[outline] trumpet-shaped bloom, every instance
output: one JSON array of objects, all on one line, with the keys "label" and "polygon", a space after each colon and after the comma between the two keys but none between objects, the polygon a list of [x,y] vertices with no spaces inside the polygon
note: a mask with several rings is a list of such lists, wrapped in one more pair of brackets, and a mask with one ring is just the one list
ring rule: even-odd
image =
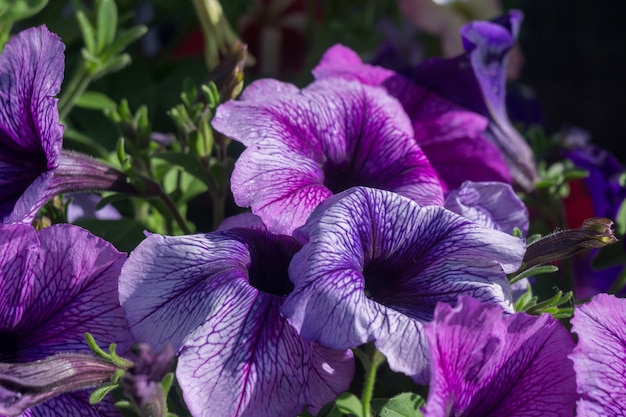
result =
[{"label": "trumpet-shaped bloom", "polygon": [[428,354],[423,332],[422,322],[431,320],[437,301],[454,303],[458,295],[467,294],[485,302],[495,303],[512,312],[511,289],[505,274],[516,270],[520,265],[525,249],[524,242],[510,235],[480,225],[438,206],[421,207],[416,203],[395,193],[361,187],[357,187],[326,200],[316,209],[306,225],[296,231],[295,237],[304,243],[303,249],[296,254],[288,270],[295,287],[280,310],[303,337],[337,349],[350,348],[372,341],[386,357],[392,369],[410,375],[419,383],[428,383]]},{"label": "trumpet-shaped bloom", "polygon": [[521,12],[513,10],[501,17],[490,21],[474,21],[462,27],[461,33],[465,54],[449,59],[433,58],[422,63],[415,68],[413,79],[418,83],[438,93],[464,108],[487,117],[489,121],[486,134],[489,139],[500,151],[508,166],[514,181],[526,190],[531,190],[538,177],[532,152],[525,140],[511,124],[508,118],[505,101],[506,89],[506,69],[510,50],[514,46],[523,16]]},{"label": "trumpet-shaped bloom", "polygon": [[260,217],[271,232],[288,234],[305,223],[309,215],[318,204],[332,195],[354,186],[367,186],[394,191],[425,205],[443,204],[443,192],[437,174],[414,139],[410,122],[400,104],[381,89],[339,79],[316,81],[301,91],[292,85],[272,80],[259,80],[246,88],[239,101],[231,101],[219,106],[212,125],[222,133],[244,144],[247,148],[236,162],[230,183],[237,205],[252,208],[252,212]]},{"label": "trumpet-shaped bloom", "polygon": [[455,307],[441,303],[436,307],[433,321],[423,326],[430,350],[431,365],[431,377],[430,388],[424,416],[455,416],[459,417],[492,416],[528,417],[532,416],[561,417],[573,416],[576,393],[575,377],[572,362],[566,357],[575,346],[570,333],[550,315],[532,316],[522,313],[504,316],[500,306],[483,304],[469,297],[461,297]]},{"label": "trumpet-shaped bloom", "polygon": [[400,101],[411,120],[415,139],[448,187],[453,189],[459,187],[465,180],[511,182],[511,176],[498,148],[488,140],[485,134],[488,124],[488,119],[474,111],[470,111],[442,96],[389,69],[363,63],[359,56],[352,50],[342,45],[335,45],[326,52],[318,65],[312,70],[316,79],[327,79],[337,77],[349,80],[355,80],[367,85],[381,86]]},{"label": "trumpet-shaped bloom", "polygon": [[308,407],[313,413],[348,387],[354,371],[354,362],[350,351],[329,349],[302,339],[280,314],[279,308],[292,287],[287,274],[287,266],[300,245],[288,236],[272,234],[264,230],[236,228],[208,234],[179,237],[150,236],[133,251],[124,267],[120,282],[120,296],[133,332],[138,341],[145,342],[158,349],[169,341],[179,353],[176,375],[191,415],[291,417]]},{"label": "trumpet-shaped bloom", "polygon": [[577,416],[584,417],[604,417],[624,415],[626,408],[626,335],[626,300],[607,294],[598,294],[589,303],[577,306],[572,321],[572,329],[578,336],[578,342],[570,358],[574,363],[577,385],[580,398],[577,404]]},{"label": "trumpet-shaped bloom", "polygon": [[[85,332],[90,332],[101,346],[118,342],[122,351],[129,348],[132,341],[124,315],[118,300],[117,281],[125,256],[103,240],[78,227],[69,225],[55,225],[36,232],[30,225],[0,225],[0,362],[17,363],[37,361],[58,353],[90,353],[84,338]],[[88,405],[88,392],[76,392],[61,395],[25,412],[23,416],[57,416],[61,409],[66,416],[83,416],[118,415],[111,403],[106,401],[95,406]]]},{"label": "trumpet-shaped bloom", "polygon": [[64,46],[58,37],[43,26],[24,30],[10,39],[0,56],[0,97],[2,101],[0,108],[0,223],[28,223],[33,219],[37,211],[54,195],[68,191],[112,190],[129,192],[133,190],[122,173],[105,164],[78,153],[62,151],[63,127],[60,123],[55,95],[59,93],[64,71]]}]

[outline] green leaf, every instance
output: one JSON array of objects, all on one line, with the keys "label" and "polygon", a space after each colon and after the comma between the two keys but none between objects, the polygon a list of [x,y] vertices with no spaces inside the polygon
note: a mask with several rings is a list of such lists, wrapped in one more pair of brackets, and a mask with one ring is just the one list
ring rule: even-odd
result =
[{"label": "green leaf", "polygon": [[93,391],[89,398],[89,404],[93,405],[98,403],[103,400],[106,395],[110,392],[117,388],[120,385],[114,384],[110,384],[99,387]]},{"label": "green leaf", "polygon": [[106,240],[112,244],[120,251],[128,252],[134,249],[145,237],[143,233],[145,227],[133,219],[126,218],[118,220],[80,219],[73,223],[78,226],[82,227],[90,231],[94,234]]},{"label": "green leaf", "polygon": [[101,0],[97,12],[97,38],[96,36],[97,47],[96,51],[99,54],[109,45],[114,41],[117,28],[117,22],[118,16],[116,4],[113,0]]},{"label": "green leaf", "polygon": [[77,100],[75,104],[78,107],[94,110],[115,110],[117,106],[116,102],[111,99],[103,93],[94,91],[85,91]]},{"label": "green leaf", "polygon": [[95,29],[83,11],[77,11],[76,15],[81,31],[85,45],[86,49],[92,56],[96,56],[98,52],[96,45],[96,40]]},{"label": "green leaf", "polygon": [[425,400],[420,396],[417,393],[408,393],[402,393],[390,399],[375,399],[371,401],[372,408],[376,411],[378,416],[383,417],[420,417],[423,415],[419,409],[425,404]]},{"label": "green leaf", "polygon": [[350,414],[354,415],[358,417],[363,417],[363,407],[361,402],[359,398],[355,395],[351,393],[345,392],[339,396],[335,402],[336,407],[339,412],[350,415]]},{"label": "green leaf", "polygon": [[12,23],[17,21],[22,20],[34,15],[43,9],[49,1],[47,0],[0,0],[0,19],[4,22],[8,22]]},{"label": "green leaf", "polygon": [[187,154],[175,152],[164,152],[152,156],[156,159],[161,159],[182,168],[186,172],[200,180],[209,187],[211,186],[204,168],[199,160],[194,156]]},{"label": "green leaf", "polygon": [[510,278],[509,279],[510,284],[517,282],[527,277],[548,273],[556,272],[559,268],[553,265],[536,265],[526,270],[521,273]]},{"label": "green leaf", "polygon": [[115,40],[111,43],[107,47],[102,55],[105,57],[111,57],[119,54],[123,52],[129,45],[137,40],[143,36],[148,30],[147,26],[139,25],[131,28],[127,30],[120,31],[117,36]]}]

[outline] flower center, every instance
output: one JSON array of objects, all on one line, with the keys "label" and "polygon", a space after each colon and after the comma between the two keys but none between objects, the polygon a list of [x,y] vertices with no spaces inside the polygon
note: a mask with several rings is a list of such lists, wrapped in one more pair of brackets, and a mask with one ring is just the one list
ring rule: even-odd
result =
[{"label": "flower center", "polygon": [[18,347],[18,338],[16,334],[12,332],[8,331],[0,331],[0,362],[7,363],[13,362],[17,359]]}]

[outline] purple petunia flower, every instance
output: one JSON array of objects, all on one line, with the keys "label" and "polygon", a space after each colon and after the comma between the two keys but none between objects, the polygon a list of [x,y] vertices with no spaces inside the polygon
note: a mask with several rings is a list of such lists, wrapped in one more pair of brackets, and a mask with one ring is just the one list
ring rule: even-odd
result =
[{"label": "purple petunia flower", "polygon": [[335,45],[326,51],[319,64],[312,70],[316,79],[328,79],[337,77],[349,80],[355,80],[367,85],[384,87],[388,93],[398,99],[411,120],[415,139],[447,186],[452,189],[457,188],[466,180],[511,182],[511,176],[498,148],[487,139],[485,132],[488,125],[488,119],[481,115],[466,109],[403,76],[388,69],[363,63],[359,56],[352,50],[342,45]]},{"label": "purple petunia flower", "polygon": [[326,200],[314,211],[306,225],[296,231],[295,237],[304,243],[303,249],[295,255],[288,271],[296,289],[287,297],[281,311],[304,338],[338,349],[353,348],[370,341],[385,355],[392,369],[410,375],[419,383],[428,383],[428,354],[421,323],[430,320],[437,302],[455,302],[458,295],[467,294],[485,302],[495,303],[512,312],[510,285],[505,274],[515,271],[521,263],[526,246],[522,240],[496,230],[479,225],[438,206],[421,207],[411,200],[388,191],[357,187]]},{"label": "purple petunia flower", "polygon": [[150,236],[133,251],[124,267],[120,281],[120,296],[135,337],[157,349],[169,341],[179,354],[176,376],[192,416],[214,415],[219,416],[292,417],[307,408],[314,413],[348,387],[354,371],[354,362],[351,351],[329,349],[302,339],[280,314],[279,308],[292,287],[287,274],[287,266],[300,245],[289,236],[271,234],[265,230],[236,228],[208,234],[178,237]]},{"label": "purple petunia flower", "polygon": [[506,15],[488,22],[478,21],[467,24],[460,31],[466,53],[457,57],[448,59],[434,58],[424,61],[415,68],[413,78],[417,83],[438,93],[464,108],[482,115],[490,119],[486,134],[490,141],[497,146],[506,161],[515,182],[526,190],[532,190],[534,183],[538,178],[532,151],[524,139],[511,124],[507,116],[505,99],[506,91],[506,66],[510,50],[514,46],[523,15],[520,11],[511,10]]},{"label": "purple petunia flower", "polygon": [[63,126],[59,124],[57,101],[54,96],[59,93],[64,71],[64,46],[58,37],[43,26],[24,30],[10,39],[0,56],[0,97],[2,101],[0,108],[0,223],[26,223],[32,221],[36,213],[52,196],[67,191],[105,190],[130,191],[134,190],[126,181],[125,175],[107,165],[75,152],[62,151]]},{"label": "purple petunia flower", "polygon": [[242,143],[247,147],[236,163],[231,180],[233,194],[237,205],[252,208],[252,212],[262,218],[268,229],[276,233],[290,234],[295,228],[303,225],[311,212],[318,204],[333,194],[358,185],[391,190],[414,200],[422,205],[443,204],[443,192],[437,174],[418,145],[414,141],[411,125],[400,104],[381,89],[338,79],[316,81],[301,91],[292,85],[272,80],[259,80],[246,88],[239,101],[231,101],[219,106],[212,125],[222,133]]},{"label": "purple petunia flower", "polygon": [[572,351],[574,344],[570,332],[550,315],[533,316],[523,313],[504,316],[500,306],[483,304],[469,297],[460,297],[455,308],[441,302],[436,307],[433,322],[425,324],[424,329],[430,351],[431,380],[427,403],[424,412],[425,417],[453,416],[460,417],[489,416],[503,416],[520,417],[525,416],[572,417],[577,396],[573,366],[567,355]]},{"label": "purple petunia flower", "polygon": [[[129,349],[132,341],[124,315],[118,299],[117,280],[126,256],[101,239],[78,227],[69,225],[55,225],[36,232],[31,225],[0,225],[0,336],[0,362],[17,363],[37,361],[59,353],[71,352],[87,354],[91,353],[85,342],[84,332],[90,332],[101,346],[117,342],[121,352]],[[119,416],[111,401],[105,401],[95,406],[88,405],[88,392],[79,391],[61,395],[24,412],[22,416],[49,416],[58,415],[60,409],[65,416]]]},{"label": "purple petunia flower", "polygon": [[572,331],[578,335],[578,342],[573,352],[569,357],[574,363],[578,392],[581,396],[577,404],[577,416],[584,417],[599,417],[620,416],[626,414],[626,380],[624,376],[626,372],[626,300],[607,294],[598,294],[590,302],[576,307],[574,316],[572,320]]}]

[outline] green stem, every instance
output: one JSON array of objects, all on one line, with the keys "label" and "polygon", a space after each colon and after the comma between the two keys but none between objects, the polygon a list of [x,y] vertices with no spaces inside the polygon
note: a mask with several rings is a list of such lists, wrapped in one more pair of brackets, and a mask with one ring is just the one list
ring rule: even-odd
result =
[{"label": "green stem", "polygon": [[361,398],[363,409],[363,417],[371,417],[371,408],[370,403],[372,399],[378,368],[385,360],[385,356],[372,345],[371,361],[368,367],[366,367],[365,379]]},{"label": "green stem", "polygon": [[174,219],[180,227],[184,234],[191,234],[192,232],[188,227],[185,221],[182,217],[175,204],[168,194],[164,191],[161,188],[158,196],[168,209],[172,215]]},{"label": "green stem", "polygon": [[86,68],[85,64],[82,60],[69,83],[64,89],[63,93],[59,100],[58,104],[59,116],[60,120],[63,120],[67,115],[75,104],[79,97],[81,96],[93,79]]}]

